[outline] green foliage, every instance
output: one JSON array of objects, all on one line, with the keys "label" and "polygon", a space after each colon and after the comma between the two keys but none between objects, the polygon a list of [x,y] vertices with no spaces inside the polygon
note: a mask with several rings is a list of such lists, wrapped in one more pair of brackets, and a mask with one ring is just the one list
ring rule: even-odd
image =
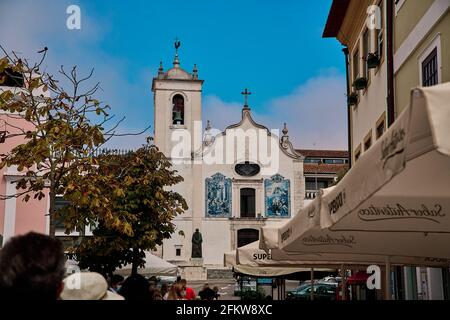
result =
[{"label": "green foliage", "polygon": [[175,232],[175,227],[172,220],[187,209],[187,204],[181,195],[166,188],[181,182],[184,179],[171,169],[171,164],[165,156],[153,145],[145,145],[136,151],[123,155],[106,154],[96,158],[97,166],[91,170],[78,174],[68,176],[65,191],[65,199],[69,200],[71,204],[63,209],[66,227],[68,231],[86,224],[98,224],[93,237],[84,238],[81,245],[71,249],[76,259],[80,261],[80,266],[87,267],[92,270],[110,272],[128,263],[133,263],[135,273],[137,267],[144,264],[144,251],[154,249]]}]

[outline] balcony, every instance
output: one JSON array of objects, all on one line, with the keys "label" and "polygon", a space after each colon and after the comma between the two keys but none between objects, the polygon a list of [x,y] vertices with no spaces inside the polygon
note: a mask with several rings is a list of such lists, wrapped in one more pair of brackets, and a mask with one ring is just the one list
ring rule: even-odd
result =
[{"label": "balcony", "polygon": [[306,190],[305,193],[305,199],[308,200],[312,200],[316,198],[318,193],[318,190]]}]

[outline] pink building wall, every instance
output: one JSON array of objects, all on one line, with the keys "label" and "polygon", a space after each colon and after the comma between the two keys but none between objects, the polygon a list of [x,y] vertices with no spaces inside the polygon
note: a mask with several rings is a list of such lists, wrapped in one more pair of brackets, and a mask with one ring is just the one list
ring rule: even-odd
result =
[{"label": "pink building wall", "polygon": [[[26,233],[30,231],[34,231],[42,233],[47,233],[48,218],[46,217],[48,200],[47,196],[41,200],[35,200],[31,193],[31,198],[28,202],[22,201],[23,197],[0,200],[0,233],[4,237],[3,244],[12,236]],[[0,130],[6,130],[8,135],[21,132],[16,127],[22,128],[25,130],[33,130],[33,125],[16,116],[6,113],[0,113]],[[16,168],[11,167],[0,169],[0,195],[9,195],[16,192],[14,185],[10,182],[19,178],[23,173],[17,172]],[[23,135],[6,139],[5,143],[0,143],[0,154],[5,154],[24,141]],[[18,91],[18,88],[0,87],[0,93],[4,90]]]},{"label": "pink building wall", "polygon": [[46,227],[47,223],[47,217],[46,219],[47,210],[48,196],[40,200],[35,199],[31,199],[27,202],[23,201],[23,197],[21,197],[16,199],[16,215],[15,234],[17,235],[26,233],[30,231],[33,231],[41,233],[47,233]]}]

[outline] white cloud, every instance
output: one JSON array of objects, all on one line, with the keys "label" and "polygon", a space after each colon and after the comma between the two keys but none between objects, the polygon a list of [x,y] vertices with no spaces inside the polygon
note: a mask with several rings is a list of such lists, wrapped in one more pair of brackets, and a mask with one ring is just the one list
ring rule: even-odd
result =
[{"label": "white cloud", "polygon": [[[146,69],[139,74],[135,75],[136,81],[124,80],[123,75],[128,73],[129,61],[118,58],[101,48],[99,41],[108,36],[110,21],[98,15],[94,17],[87,5],[80,5],[81,13],[81,30],[69,30],[66,26],[66,20],[68,16],[65,9],[72,4],[78,4],[79,1],[67,0],[58,1],[54,0],[0,0],[0,11],[2,15],[0,22],[0,44],[9,52],[14,51],[33,62],[41,57],[36,53],[45,46],[49,48],[45,62],[45,70],[54,74],[61,80],[62,76],[56,73],[63,64],[66,70],[71,70],[72,66],[77,65],[79,75],[87,75],[94,67],[94,75],[87,86],[91,88],[95,83],[100,82],[100,89],[96,94],[98,99],[111,106],[111,112],[116,115],[116,120],[126,116],[128,117],[121,125],[119,131],[123,133],[128,132],[139,132],[152,122],[151,101],[151,93],[149,89],[150,74]],[[145,137],[130,137],[116,138],[109,145],[117,143],[119,147],[137,146],[141,145],[141,140],[145,143]],[[142,114],[146,115],[148,119],[141,128],[136,128],[136,119],[142,119]],[[148,98],[148,104],[143,105],[144,97]]]},{"label": "white cloud", "polygon": [[236,123],[241,119],[242,104],[235,102],[224,102],[218,97],[214,95],[207,95],[203,100],[203,121],[206,127],[206,121],[210,119],[212,127],[223,131],[228,125]]},{"label": "white cloud", "polygon": [[[256,121],[272,129],[281,129],[285,121],[288,126],[290,139],[296,148],[335,149],[347,149],[347,114],[345,96],[345,78],[332,70],[329,70],[299,86],[289,95],[276,98],[263,105],[262,108],[252,107],[252,115]],[[240,121],[242,104],[235,102],[225,102],[216,96],[206,96],[204,106],[204,120],[210,119],[214,128],[224,129],[228,125]]]},{"label": "white cloud", "polygon": [[[127,74],[129,62],[115,57],[98,46],[97,42],[107,36],[110,22],[99,17],[91,17],[87,7],[81,6],[82,20],[82,29],[69,31],[66,27],[66,9],[68,5],[78,3],[71,0],[56,1],[48,0],[33,1],[29,0],[16,1],[10,0],[0,0],[0,11],[2,15],[0,22],[0,43],[10,51],[15,50],[32,59],[36,59],[36,52],[45,46],[49,47],[47,62],[48,70],[54,72],[60,65],[71,66],[75,64],[79,65],[83,73],[88,72],[92,66],[96,69],[92,83],[100,81],[102,89],[99,93],[99,98],[112,106],[112,111],[120,119],[124,114],[129,117],[121,126],[120,132],[138,132],[143,129],[136,126],[136,119],[146,118],[144,127],[152,123],[153,117],[151,106],[151,93],[149,89],[150,70],[156,70],[156,66],[143,66],[142,72],[136,77],[134,83],[124,79],[123,74]],[[319,148],[346,149],[346,126],[345,77],[327,69],[319,75],[300,85],[289,95],[276,98],[260,106],[252,106],[252,114],[256,121],[269,127],[281,129],[284,122],[287,122],[291,140],[297,148]],[[226,102],[214,95],[208,95],[203,100],[203,119],[212,121],[213,127],[223,130],[226,126],[240,121],[242,102]],[[124,148],[140,146],[151,131],[139,137],[131,136],[114,139],[109,145]],[[141,102],[148,101],[148,105]]]}]

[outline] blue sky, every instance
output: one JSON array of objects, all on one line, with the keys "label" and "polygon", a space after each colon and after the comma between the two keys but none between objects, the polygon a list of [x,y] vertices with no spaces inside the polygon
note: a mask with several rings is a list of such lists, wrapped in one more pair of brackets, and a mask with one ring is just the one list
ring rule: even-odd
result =
[{"label": "blue sky", "polygon": [[[34,53],[46,45],[49,49],[47,62],[48,70],[54,71],[61,64],[67,66],[77,65],[84,71],[95,68],[94,80],[101,82],[100,98],[112,106],[114,114],[127,117],[121,128],[122,132],[137,131],[153,123],[153,101],[150,86],[161,59],[165,68],[171,66],[174,54],[173,41],[176,36],[181,40],[180,56],[181,66],[190,72],[197,63],[200,78],[204,80],[203,102],[204,119],[209,118],[218,129],[239,120],[242,102],[241,91],[247,86],[253,93],[250,100],[255,119],[271,128],[280,128],[287,121],[294,146],[301,148],[346,148],[345,76],[341,47],[336,40],[320,38],[332,0],[309,1],[301,0],[269,1],[105,1],[1,0],[0,43],[9,50],[15,50],[30,58],[36,57]],[[66,25],[66,7],[71,4],[79,5],[81,10],[81,30],[67,30]],[[115,140],[113,144],[120,147],[137,146],[143,142],[143,137],[128,137]]]}]

